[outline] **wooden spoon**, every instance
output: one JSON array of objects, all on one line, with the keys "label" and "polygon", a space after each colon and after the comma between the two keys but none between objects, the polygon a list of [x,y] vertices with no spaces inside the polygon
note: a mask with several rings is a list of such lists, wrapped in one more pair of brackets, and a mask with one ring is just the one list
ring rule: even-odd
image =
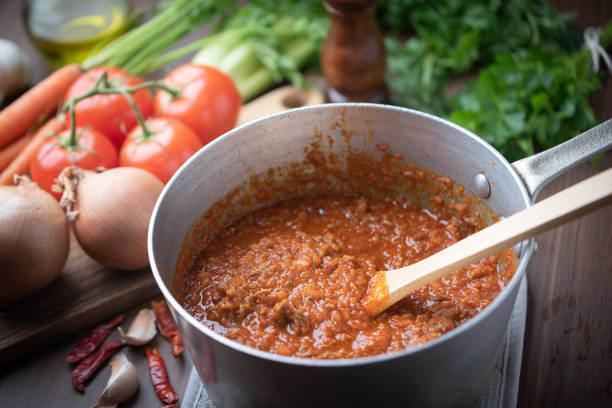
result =
[{"label": "wooden spoon", "polygon": [[612,201],[612,168],[561,191],[546,199],[509,217],[487,227],[427,258],[414,264],[394,270],[380,271],[371,279],[366,295],[362,300],[363,306],[372,314],[380,313],[415,290],[484,257],[497,253],[539,233],[544,232],[598,208]]}]

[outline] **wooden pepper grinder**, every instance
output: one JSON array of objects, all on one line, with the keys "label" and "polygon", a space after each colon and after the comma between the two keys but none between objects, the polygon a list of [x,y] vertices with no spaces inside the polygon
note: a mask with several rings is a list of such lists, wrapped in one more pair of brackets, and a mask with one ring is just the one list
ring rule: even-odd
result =
[{"label": "wooden pepper grinder", "polygon": [[325,0],[324,4],[331,18],[329,30],[322,49],[321,62],[322,69],[330,85],[326,92],[327,99],[331,102],[339,102],[354,101],[384,103],[387,98],[387,91],[384,81],[384,77],[386,66],[386,56],[381,33],[377,25],[375,14],[377,0]]}]

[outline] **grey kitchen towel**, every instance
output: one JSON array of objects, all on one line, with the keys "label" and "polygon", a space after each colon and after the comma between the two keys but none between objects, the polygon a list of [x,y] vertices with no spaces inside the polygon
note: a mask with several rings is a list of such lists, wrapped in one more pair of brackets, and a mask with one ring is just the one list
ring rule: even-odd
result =
[{"label": "grey kitchen towel", "polygon": [[[527,280],[525,275],[520,284],[515,305],[508,325],[505,346],[491,375],[490,381],[475,404],[475,408],[513,408],[517,406],[517,401],[525,327],[527,307]],[[194,367],[191,373],[182,403],[180,408],[216,408],[208,396]]]}]

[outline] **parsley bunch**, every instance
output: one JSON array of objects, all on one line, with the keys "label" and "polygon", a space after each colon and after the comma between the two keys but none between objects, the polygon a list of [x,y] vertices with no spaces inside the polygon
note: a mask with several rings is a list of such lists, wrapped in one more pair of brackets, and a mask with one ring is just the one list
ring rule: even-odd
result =
[{"label": "parsley bunch", "polygon": [[480,71],[478,80],[469,83],[467,91],[459,94],[452,100],[453,109],[449,119],[473,131],[493,145],[511,161],[533,154],[537,150],[550,148],[574,136],[598,123],[588,100],[590,94],[601,87],[600,78],[590,69],[590,55],[583,53],[571,55],[535,47],[531,47],[511,54],[499,54],[494,62]]},{"label": "parsley bunch", "polygon": [[[389,65],[387,82],[393,91],[393,103],[411,107],[442,115],[449,109],[442,95],[450,80],[458,75],[494,61],[496,54],[511,52],[527,47],[550,43],[567,47],[566,51],[576,51],[581,44],[580,31],[569,24],[569,16],[559,13],[545,0],[487,0],[476,2],[469,0],[448,0],[432,2],[425,0],[386,0],[381,2],[377,17],[382,27],[398,36],[404,34],[410,37],[405,43],[390,36],[386,38]],[[414,31],[406,32],[407,27]]]},{"label": "parsley bunch", "polygon": [[[498,149],[511,161],[554,146],[595,125],[597,121],[588,100],[590,94],[601,87],[600,77],[591,71],[589,51],[581,47],[583,42],[580,30],[570,24],[570,17],[560,13],[544,0],[492,0],[477,2],[466,0],[447,0],[439,2],[429,2],[422,0],[388,0],[382,2],[378,17],[381,25],[397,34],[409,24],[413,32],[403,32],[409,37],[406,42],[389,37],[385,39],[388,53],[388,73],[387,82],[392,91],[393,103],[412,107],[446,117],[478,134]],[[443,95],[450,80],[462,74],[472,72],[480,67],[478,79],[468,83],[468,88],[449,101]],[[612,23],[606,26],[600,40],[604,47],[612,42]]]}]

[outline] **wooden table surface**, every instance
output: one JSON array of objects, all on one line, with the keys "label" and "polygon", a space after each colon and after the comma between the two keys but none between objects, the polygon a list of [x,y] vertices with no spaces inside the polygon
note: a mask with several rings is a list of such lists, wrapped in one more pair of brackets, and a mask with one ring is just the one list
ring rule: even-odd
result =
[{"label": "wooden table surface", "polygon": [[[519,394],[519,407],[612,407],[612,271],[612,205],[536,238],[539,246],[528,267],[529,290],[528,313]],[[58,407],[93,406],[108,377],[109,369],[105,368],[81,394],[73,389],[70,382],[70,366],[62,360],[73,345],[86,334],[86,330],[69,337],[19,362],[0,368],[0,405],[19,407]],[[30,43],[23,28],[20,15],[20,1],[5,0],[0,3],[0,37],[15,41],[28,52],[33,62],[33,81],[40,80],[48,71],[44,61]],[[577,21],[580,26],[601,25],[612,17],[612,2],[605,0],[582,1],[553,0],[558,9],[577,11]],[[121,407],[152,407],[162,405],[154,393],[146,369],[146,361],[143,349],[131,348],[125,351],[137,367],[140,378],[140,388],[136,396]],[[187,356],[177,359],[170,357],[169,344],[158,335],[153,344],[164,354],[173,385],[182,398],[192,364]],[[597,164],[586,163],[565,174],[544,189],[540,197],[545,197],[569,185],[612,166],[612,151]],[[596,112],[601,119],[612,118],[612,80],[608,79],[603,91],[592,97]],[[126,311],[129,322],[139,308]]]}]

